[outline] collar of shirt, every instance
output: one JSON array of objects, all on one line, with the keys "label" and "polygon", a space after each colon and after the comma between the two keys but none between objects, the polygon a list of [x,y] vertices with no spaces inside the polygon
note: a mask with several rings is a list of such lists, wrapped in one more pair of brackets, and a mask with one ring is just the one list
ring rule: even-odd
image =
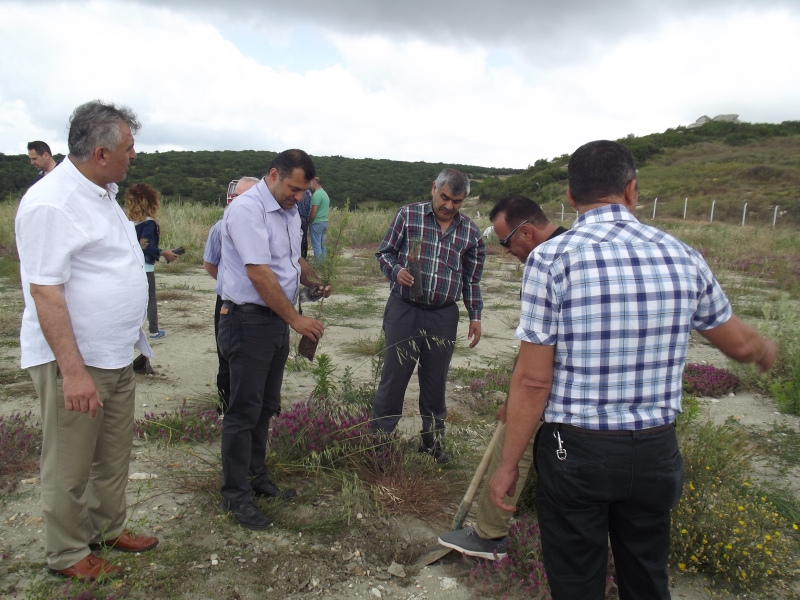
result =
[{"label": "collar of shirt", "polygon": [[118,191],[118,187],[116,183],[111,183],[104,187],[98,186],[83,175],[74,164],[71,158],[67,157],[60,163],[72,179],[88,190],[94,195],[101,197],[108,195],[112,197],[116,196]]},{"label": "collar of shirt", "polygon": [[579,216],[574,223],[573,228],[583,225],[595,223],[615,221],[627,221],[638,222],[638,219],[624,206],[620,204],[608,204],[588,211]]}]

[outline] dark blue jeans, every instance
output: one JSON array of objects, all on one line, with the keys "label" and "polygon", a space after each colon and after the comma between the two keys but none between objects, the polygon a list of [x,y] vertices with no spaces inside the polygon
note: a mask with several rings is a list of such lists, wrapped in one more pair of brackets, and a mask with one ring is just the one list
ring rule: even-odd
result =
[{"label": "dark blue jeans", "polygon": [[545,423],[537,442],[535,463],[538,471],[537,508],[541,532],[543,556],[553,600],[602,600],[605,596],[609,537],[616,570],[616,579],[621,600],[669,599],[667,565],[670,542],[670,511],[678,502],[682,493],[684,466],[678,447],[674,427],[655,432],[643,430],[623,435],[609,435],[561,430],[560,435],[567,459],[561,461],[557,456],[558,442],[554,435],[557,425]]},{"label": "dark blue jeans", "polygon": [[285,364],[289,354],[289,327],[283,320],[273,313],[250,313],[235,307],[220,317],[218,342],[221,353],[228,362],[230,373],[230,391],[229,406],[223,421],[221,448],[223,479],[221,491],[223,498],[233,504],[252,501],[252,489],[269,481],[265,459],[270,417],[280,412],[280,394]]}]

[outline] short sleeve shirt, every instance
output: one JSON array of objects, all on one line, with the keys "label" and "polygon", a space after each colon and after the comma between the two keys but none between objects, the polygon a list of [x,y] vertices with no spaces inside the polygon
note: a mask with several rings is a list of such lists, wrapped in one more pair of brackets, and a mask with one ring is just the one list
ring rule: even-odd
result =
[{"label": "short sleeve shirt", "polygon": [[327,222],[328,220],[329,208],[330,200],[328,195],[321,187],[313,193],[311,200],[311,205],[319,207],[312,223]]},{"label": "short sleeve shirt", "polygon": [[132,362],[134,344],[141,341],[141,328],[146,312],[148,289],[143,256],[134,227],[116,201],[117,186],[99,187],[83,176],[68,157],[47,176],[30,188],[21,201],[15,222],[15,226],[25,306],[21,331],[21,367],[26,368],[54,361],[55,357],[42,332],[35,304],[30,294],[30,284],[62,286],[77,345],[86,366],[115,370]]},{"label": "short sleeve shirt", "polygon": [[545,421],[566,423],[585,428],[607,430],[648,428],[672,422],[681,410],[682,377],[691,329],[711,329],[726,323],[732,314],[730,303],[701,255],[671,235],[641,223],[622,205],[608,205],[584,213],[570,231],[537,247],[528,258],[523,277],[521,317],[515,337],[528,342],[543,345],[555,345],[554,376],[551,394],[545,412]]},{"label": "short sleeve shirt", "polygon": [[274,273],[287,299],[294,305],[297,300],[301,270],[299,263],[302,234],[299,216],[296,205],[287,211],[282,209],[270,192],[264,179],[238,197],[226,210],[221,223],[221,238],[222,242],[221,265],[218,276],[221,283],[220,297],[238,304],[251,303],[267,306],[247,276],[245,265],[268,265]]},{"label": "short sleeve shirt", "polygon": [[220,276],[221,250],[221,226],[222,220],[218,221],[210,228],[204,250],[203,261],[218,267],[217,280],[215,287],[215,292],[220,296],[221,286]]}]

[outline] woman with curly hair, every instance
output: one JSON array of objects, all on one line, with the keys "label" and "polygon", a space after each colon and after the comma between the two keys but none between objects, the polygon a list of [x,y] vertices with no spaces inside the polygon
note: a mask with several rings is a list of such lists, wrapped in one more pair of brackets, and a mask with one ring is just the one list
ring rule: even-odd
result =
[{"label": "woman with curly hair", "polygon": [[145,269],[149,290],[147,313],[149,328],[150,338],[155,339],[160,338],[166,335],[164,330],[158,328],[158,321],[154,269],[155,262],[162,256],[170,263],[179,257],[172,250],[159,248],[160,232],[159,226],[155,219],[160,207],[160,200],[159,193],[147,183],[139,183],[129,187],[125,195],[125,211],[129,219],[134,222],[136,233],[142,247],[145,260]]}]

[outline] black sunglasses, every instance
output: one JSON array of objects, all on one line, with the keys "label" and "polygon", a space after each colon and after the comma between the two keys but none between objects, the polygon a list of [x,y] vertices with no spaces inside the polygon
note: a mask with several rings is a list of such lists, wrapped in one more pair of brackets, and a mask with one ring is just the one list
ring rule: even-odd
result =
[{"label": "black sunglasses", "polygon": [[513,236],[520,227],[530,221],[530,219],[526,219],[520,223],[503,239],[499,240],[499,244],[503,247],[506,248],[510,247],[510,241]]}]

